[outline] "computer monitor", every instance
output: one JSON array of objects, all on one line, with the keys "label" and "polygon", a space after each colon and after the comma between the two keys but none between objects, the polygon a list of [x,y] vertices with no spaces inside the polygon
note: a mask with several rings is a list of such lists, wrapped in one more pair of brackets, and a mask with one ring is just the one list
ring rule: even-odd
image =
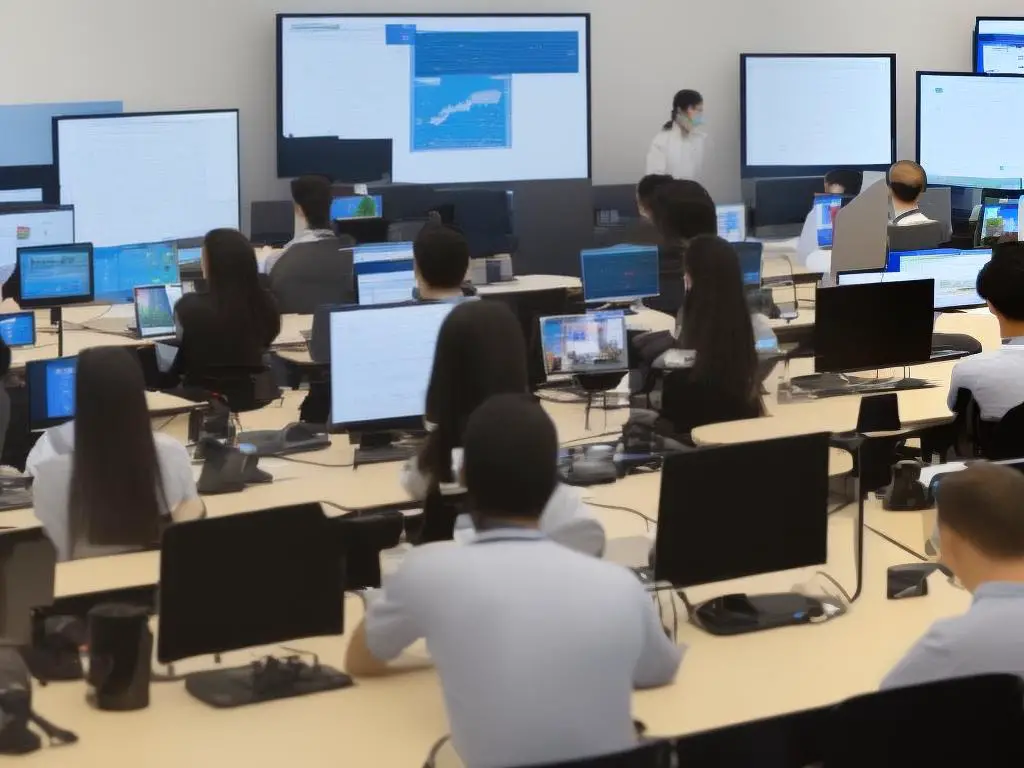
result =
[{"label": "computer monitor", "polygon": [[979,228],[980,242],[989,242],[993,239],[998,239],[1008,234],[1019,235],[1019,223],[1022,198],[1017,200],[983,201],[980,224]]},{"label": "computer monitor", "polygon": [[416,285],[413,259],[398,258],[385,260],[364,261],[354,265],[358,303],[362,306],[401,303],[411,301]]},{"label": "computer monitor", "polygon": [[134,301],[137,332],[140,338],[150,338],[175,335],[176,329],[174,309],[183,294],[183,289],[179,283],[169,285],[151,285],[136,287],[134,291]]},{"label": "computer monitor", "polygon": [[414,260],[413,242],[385,242],[383,243],[371,243],[359,245],[353,248],[353,264],[357,265],[370,262]]},{"label": "computer monitor", "polygon": [[56,207],[50,206],[24,206],[16,210],[0,211],[0,280],[5,280],[13,273],[17,260],[17,249],[36,246],[65,244],[76,242],[74,209],[69,206]]},{"label": "computer monitor", "polygon": [[733,246],[738,256],[744,287],[748,289],[756,289],[761,287],[763,265],[763,242],[736,242]]},{"label": "computer monitor", "polygon": [[581,250],[581,270],[585,301],[589,303],[618,302],[628,302],[659,295],[659,252],[656,246],[621,245],[598,249]]},{"label": "computer monitor", "polygon": [[375,244],[388,243],[390,227],[390,222],[386,219],[376,217],[374,218],[354,218],[338,220],[334,222],[335,229],[338,235],[351,237],[358,244]]},{"label": "computer monitor", "polygon": [[369,218],[383,218],[383,197],[379,195],[360,195],[358,196],[349,196],[335,197],[332,201],[330,212],[330,218],[334,221]]},{"label": "computer monitor", "polygon": [[177,245],[173,242],[159,242],[94,248],[95,301],[114,304],[131,303],[134,299],[134,288],[145,285],[167,285],[179,283],[180,279]]},{"label": "computer monitor", "polygon": [[342,634],[344,622],[344,598],[342,553],[319,504],[302,504],[177,524],[168,528],[162,537],[160,564],[160,625],[156,655],[161,663],[305,638]]},{"label": "computer monitor", "polygon": [[[662,473],[654,568],[655,578],[681,588],[822,564],[827,562],[829,434],[825,433],[710,447],[666,456]],[[723,492],[728,494],[730,502],[722,506]],[[737,469],[742,467],[742,480],[738,482]]]},{"label": "computer monitor", "polygon": [[31,361],[26,364],[26,379],[28,394],[29,416],[30,430],[42,430],[73,420],[76,410],[76,389],[77,357],[63,357],[44,360]]},{"label": "computer monitor", "polygon": [[951,310],[985,306],[986,302],[977,294],[977,278],[980,271],[992,258],[992,249],[959,250],[955,249],[934,249],[918,251],[892,252],[887,259],[885,279],[890,280],[895,273],[902,279],[933,279],[935,283],[934,310]]},{"label": "computer monitor", "polygon": [[94,298],[94,266],[93,247],[91,243],[39,246],[16,249],[20,283],[20,306],[24,308],[49,308],[91,302]]},{"label": "computer monitor", "polygon": [[202,253],[202,246],[183,247],[178,246],[178,261],[179,267],[199,265],[201,261]]},{"label": "computer monitor", "polygon": [[449,302],[407,304],[341,308],[331,313],[330,326],[331,422],[335,426],[356,433],[421,428],[425,408],[426,392],[432,369],[438,334],[442,324],[455,305]]},{"label": "computer monitor", "polygon": [[815,370],[819,372],[838,373],[906,366],[927,362],[931,355],[933,321],[934,279],[924,279],[855,285],[845,285],[818,289],[816,296],[816,319],[814,329]]},{"label": "computer monitor", "polygon": [[742,204],[716,206],[719,237],[733,243],[745,241],[746,237],[746,206]]},{"label": "computer monitor", "polygon": [[5,314],[0,314],[0,337],[11,348],[19,347],[34,346],[36,341],[35,312],[30,311]]},{"label": "computer monitor", "polygon": [[1024,75],[1024,18],[1000,17],[977,17],[974,36],[975,48],[974,73]]},{"label": "computer monitor", "polygon": [[835,218],[841,208],[853,198],[848,196],[835,194],[816,194],[814,202],[814,218],[817,235],[818,248],[827,249],[832,248],[833,238],[833,233]]},{"label": "computer monitor", "polygon": [[77,237],[99,247],[200,237],[217,228],[239,229],[241,219],[239,171],[239,110],[194,111],[58,117],[54,121],[53,136],[62,204],[75,205]]},{"label": "computer monitor", "polygon": [[540,318],[541,338],[546,375],[583,374],[602,374],[628,371],[628,350],[625,313],[621,311],[605,311],[578,315],[571,315]]}]

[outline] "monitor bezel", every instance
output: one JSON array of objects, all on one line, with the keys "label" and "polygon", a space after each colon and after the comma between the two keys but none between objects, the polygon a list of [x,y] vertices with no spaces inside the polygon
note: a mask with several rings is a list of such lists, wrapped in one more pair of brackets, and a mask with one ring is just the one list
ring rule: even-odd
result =
[{"label": "monitor bezel", "polygon": [[[78,355],[26,361],[25,377],[27,393],[29,428],[32,432],[42,431],[74,420],[76,414],[66,417],[48,417],[38,421],[34,420],[33,416],[34,410],[33,406],[35,389],[32,385],[34,378],[32,374],[32,369],[44,368],[56,362],[62,362],[75,361],[76,369],[75,373],[77,386],[77,369]],[[77,401],[75,410],[77,413]]]},{"label": "monitor bezel", "polygon": [[624,295],[613,297],[589,298],[587,292],[587,287],[585,263],[587,254],[609,251],[626,248],[648,251],[654,251],[657,260],[659,253],[659,246],[624,243],[606,248],[592,248],[582,249],[579,256],[580,262],[580,278],[584,305],[596,305],[608,303],[632,303],[647,298],[654,298],[661,295],[661,277],[659,268],[655,270],[655,276],[657,283],[657,291],[653,293],[647,293],[631,295]]},{"label": "monitor bezel", "polygon": [[[43,246],[30,246],[16,249],[16,268],[18,272],[19,286],[19,306],[23,308],[39,309],[52,308],[91,303],[94,299],[95,286],[94,263],[94,249],[92,243],[72,243],[68,244]],[[52,298],[25,298],[24,293],[25,271],[22,267],[22,255],[50,251],[67,251],[70,250],[85,250],[87,254],[90,286],[89,294]]]},{"label": "monitor bezel", "polygon": [[[770,178],[823,176],[832,170],[887,171],[897,158],[897,53],[740,53],[740,167],[741,178]],[[885,163],[865,165],[841,164],[780,166],[749,165],[747,155],[747,59],[888,59],[890,64],[890,160]]]},{"label": "monitor bezel", "polygon": [[28,316],[32,322],[32,339],[30,343],[14,344],[7,342],[7,346],[11,349],[16,349],[32,347],[36,345],[38,333],[34,311],[19,311],[15,312],[0,313],[0,321],[10,318],[15,318],[24,316]]},{"label": "monitor bezel", "polygon": [[[587,136],[587,176],[577,178],[593,180],[593,159],[592,34],[591,12],[568,12],[564,13],[550,12],[473,13],[465,12],[443,13],[421,13],[326,12],[322,13],[276,13],[276,118],[275,134],[277,178],[290,178],[296,175],[291,169],[282,167],[282,158],[285,154],[283,127],[283,28],[285,19],[346,18],[568,18],[583,19],[586,33],[585,60],[586,64]],[[430,183],[438,184],[476,186],[481,184],[514,183],[534,181],[556,181],[564,179],[493,179],[483,182],[446,181],[442,179],[436,179]]]}]

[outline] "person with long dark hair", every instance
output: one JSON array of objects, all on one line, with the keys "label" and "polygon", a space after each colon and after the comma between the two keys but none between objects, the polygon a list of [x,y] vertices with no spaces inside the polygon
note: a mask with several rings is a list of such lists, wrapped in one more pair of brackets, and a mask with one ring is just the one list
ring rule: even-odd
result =
[{"label": "person with long dark hair", "polygon": [[[471,300],[460,304],[451,311],[440,329],[426,400],[425,419],[428,431],[427,441],[421,453],[408,463],[403,473],[403,485],[413,498],[424,498],[431,490],[446,485],[460,485],[457,467],[460,463],[465,429],[472,414],[484,401],[497,394],[528,394],[527,351],[521,328],[513,312],[502,302],[491,300]],[[596,554],[604,549],[604,533],[599,524],[591,518],[576,490],[559,483],[541,518],[542,528],[555,538],[574,548]]]},{"label": "person with long dark hair", "polygon": [[34,510],[62,560],[139,550],[158,545],[163,522],[171,519],[178,521],[201,517],[205,511],[197,491],[188,451],[176,438],[152,431],[141,367],[131,351],[122,347],[96,347],[83,350],[78,356],[75,398],[75,420],[45,433],[30,459],[33,484]]},{"label": "person with long dark hair", "polygon": [[675,434],[686,435],[694,428],[707,424],[756,417],[762,414],[755,338],[737,254],[731,244],[716,236],[700,236],[691,240],[686,259],[684,282],[687,290],[681,333],[676,345],[690,361],[685,367],[671,370],[664,378],[661,417],[671,423]]},{"label": "person with long dark hair", "polygon": [[234,368],[259,369],[270,346],[280,331],[280,315],[272,296],[261,285],[253,246],[244,235],[233,229],[217,229],[208,233],[204,240],[201,263],[208,290],[183,296],[175,308],[175,319],[179,331],[180,347],[171,372],[180,375],[182,385],[203,387],[217,369]]},{"label": "person with long dark hair", "polygon": [[701,179],[705,152],[706,135],[702,129],[704,122],[704,103],[702,95],[695,90],[685,89],[676,93],[673,99],[670,118],[651,142],[646,161],[646,174],[667,174],[677,179]]}]

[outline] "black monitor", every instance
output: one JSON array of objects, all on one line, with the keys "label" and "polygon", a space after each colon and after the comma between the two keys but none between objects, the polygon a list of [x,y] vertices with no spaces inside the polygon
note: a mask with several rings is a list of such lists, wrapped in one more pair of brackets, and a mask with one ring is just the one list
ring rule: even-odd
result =
[{"label": "black monitor", "polygon": [[26,364],[26,383],[28,392],[29,420],[30,429],[36,431],[46,429],[74,419],[76,410],[77,357],[61,357],[52,359],[31,361]]},{"label": "black monitor", "polygon": [[814,329],[815,370],[819,372],[840,373],[906,366],[927,362],[931,355],[933,321],[934,279],[846,285],[818,289],[816,299],[816,319]]},{"label": "black monitor", "polygon": [[94,265],[93,246],[89,243],[39,246],[17,249],[17,268],[19,273],[20,299],[19,303],[22,308],[50,308],[91,302],[94,298]]},{"label": "black monitor", "polygon": [[357,244],[387,243],[389,239],[390,220],[380,218],[347,218],[334,221],[335,230],[339,236],[348,236],[354,239]]}]

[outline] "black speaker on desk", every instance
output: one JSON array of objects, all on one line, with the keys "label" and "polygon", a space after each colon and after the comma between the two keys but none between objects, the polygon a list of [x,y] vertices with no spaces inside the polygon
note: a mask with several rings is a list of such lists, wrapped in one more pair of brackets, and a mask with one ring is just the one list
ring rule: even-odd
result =
[{"label": "black speaker on desk", "polygon": [[87,681],[89,686],[87,698],[98,709],[112,711],[131,711],[148,707],[153,637],[148,625],[149,615],[144,607],[120,604],[105,604],[94,607],[89,613],[89,639],[90,657]]}]

